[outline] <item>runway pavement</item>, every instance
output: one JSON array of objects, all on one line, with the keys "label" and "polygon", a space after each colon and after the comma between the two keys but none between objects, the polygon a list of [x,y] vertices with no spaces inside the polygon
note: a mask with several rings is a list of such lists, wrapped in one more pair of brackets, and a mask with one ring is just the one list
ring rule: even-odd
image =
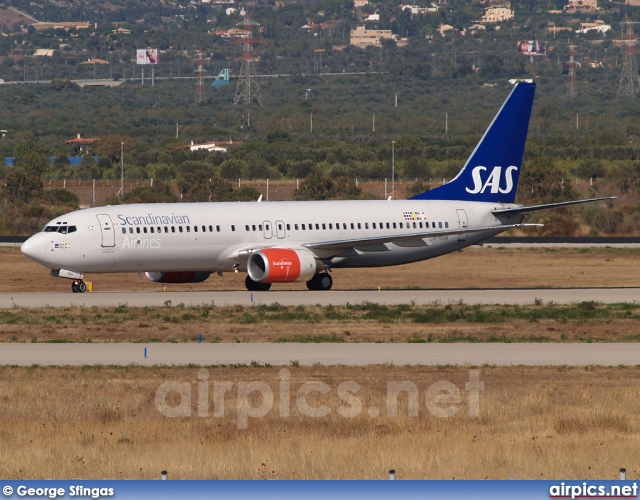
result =
[{"label": "runway pavement", "polygon": [[392,364],[397,366],[410,365],[496,365],[500,366],[521,365],[537,366],[556,365],[574,365],[633,366],[640,365],[640,343],[579,344],[575,343],[557,344],[503,344],[499,343],[471,344],[456,343],[448,344],[388,344],[366,343],[342,344],[303,344],[289,343],[267,344],[258,343],[236,344],[216,344],[206,343],[178,344],[168,343],[56,344],[2,344],[0,348],[0,365],[189,365],[223,365],[261,363],[275,366],[290,365],[294,362],[304,365],[349,365]]},{"label": "runway pavement", "polygon": [[220,306],[261,304],[304,305],[335,305],[369,302],[389,305],[414,303],[419,304],[447,303],[484,304],[532,304],[536,302],[563,304],[590,301],[607,303],[635,302],[640,301],[640,288],[572,288],[568,289],[507,289],[435,290],[331,291],[316,292],[308,291],[279,291],[259,292],[237,291],[181,292],[98,292],[79,294],[68,292],[0,292],[0,308],[25,307],[68,307],[73,305],[86,307],[127,305],[133,307],[176,305],[194,306],[207,304]]}]

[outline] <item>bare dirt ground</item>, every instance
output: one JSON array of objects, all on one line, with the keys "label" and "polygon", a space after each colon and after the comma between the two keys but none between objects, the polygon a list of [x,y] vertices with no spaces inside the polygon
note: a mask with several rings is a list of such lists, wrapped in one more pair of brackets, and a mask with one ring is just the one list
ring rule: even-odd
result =
[{"label": "bare dirt ground", "polygon": [[[166,469],[172,479],[386,479],[388,469],[395,469],[399,479],[555,479],[560,478],[615,479],[620,468],[626,466],[630,478],[638,477],[640,458],[640,403],[636,395],[640,371],[634,368],[480,368],[478,378],[483,385],[476,407],[467,384],[473,378],[468,368],[371,366],[358,368],[320,367],[246,367],[174,368],[109,367],[83,368],[0,367],[0,466],[4,476],[16,479],[102,479],[155,479]],[[192,399],[183,407],[178,393],[157,397],[163,382],[184,382]],[[407,392],[396,397],[392,385],[400,383],[413,394],[415,416],[410,416]],[[436,400],[434,382],[458,395]],[[214,396],[225,381],[229,385],[223,401]],[[185,409],[181,416],[165,416],[170,406]],[[454,414],[442,416],[448,408]],[[260,384],[260,392],[250,392]]]},{"label": "bare dirt ground", "polygon": [[[468,248],[461,253],[455,253],[418,263],[394,267],[359,269],[337,269],[333,270],[334,289],[407,289],[472,288],[557,288],[584,287],[640,287],[640,249],[610,248],[504,248],[493,246]],[[0,247],[0,291],[56,291],[71,293],[69,280],[49,277],[49,270],[30,261],[21,254],[18,248]],[[126,274],[87,275],[86,280],[92,282],[96,291],[162,291],[164,285],[151,282],[133,273]],[[167,290],[177,291],[196,290],[244,290],[244,274],[227,273],[221,277],[214,275],[201,284],[167,284]],[[275,290],[306,290],[305,283],[273,284]]]}]

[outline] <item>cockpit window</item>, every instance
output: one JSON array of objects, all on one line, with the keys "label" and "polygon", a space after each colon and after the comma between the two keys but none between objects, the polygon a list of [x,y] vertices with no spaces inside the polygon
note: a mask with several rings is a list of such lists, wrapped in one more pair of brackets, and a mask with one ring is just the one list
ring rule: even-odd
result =
[{"label": "cockpit window", "polygon": [[77,231],[77,227],[75,226],[69,226],[63,225],[61,226],[47,226],[46,225],[42,232],[58,232],[64,234],[68,234]]}]

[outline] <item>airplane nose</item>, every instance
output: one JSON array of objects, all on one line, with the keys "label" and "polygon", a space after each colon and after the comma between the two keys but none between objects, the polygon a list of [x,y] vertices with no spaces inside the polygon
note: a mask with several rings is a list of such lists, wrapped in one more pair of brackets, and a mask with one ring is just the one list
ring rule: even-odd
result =
[{"label": "airplane nose", "polygon": [[36,236],[31,237],[24,242],[21,246],[21,252],[27,257],[33,260],[37,261],[41,261],[45,256],[45,246],[42,240]]}]

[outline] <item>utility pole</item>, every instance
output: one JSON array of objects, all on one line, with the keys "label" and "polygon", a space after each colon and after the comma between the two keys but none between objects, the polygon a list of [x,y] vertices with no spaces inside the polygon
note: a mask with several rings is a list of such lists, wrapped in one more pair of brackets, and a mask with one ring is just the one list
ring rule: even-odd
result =
[{"label": "utility pole", "polygon": [[395,199],[395,141],[392,141],[392,199]]}]

